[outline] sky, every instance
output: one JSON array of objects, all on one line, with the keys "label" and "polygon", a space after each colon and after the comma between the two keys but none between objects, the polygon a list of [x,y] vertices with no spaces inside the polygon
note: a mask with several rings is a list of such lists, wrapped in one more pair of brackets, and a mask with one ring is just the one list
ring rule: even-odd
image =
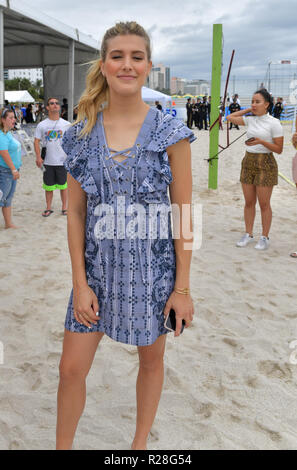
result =
[{"label": "sky", "polygon": [[26,0],[26,4],[35,10],[37,6],[40,11],[91,36],[100,43],[105,31],[119,21],[135,20],[147,30],[152,40],[153,64],[162,63],[171,67],[171,75],[188,79],[209,79],[211,75],[212,25],[216,23],[222,23],[224,40],[223,53],[223,79],[227,72],[232,50],[236,49],[231,76],[238,78],[264,78],[268,67],[268,62],[289,59],[297,61],[297,0],[151,0],[147,1],[133,0]]}]

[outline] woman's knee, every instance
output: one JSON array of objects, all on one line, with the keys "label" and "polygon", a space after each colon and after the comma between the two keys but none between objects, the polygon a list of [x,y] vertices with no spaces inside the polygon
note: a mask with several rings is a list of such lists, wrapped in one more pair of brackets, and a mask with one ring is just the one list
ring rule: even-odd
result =
[{"label": "woman's knee", "polygon": [[143,358],[143,357],[139,359],[139,367],[144,370],[148,372],[155,372],[153,371],[159,370],[164,367],[164,362],[163,355],[159,357],[145,358]]},{"label": "woman's knee", "polygon": [[138,347],[139,361],[139,366],[144,369],[148,371],[153,371],[162,368],[164,364],[165,340],[161,337],[159,340],[159,344],[155,344],[151,346],[145,347]]},{"label": "woman's knee", "polygon": [[71,360],[66,360],[62,358],[59,365],[59,372],[60,380],[65,381],[72,381],[83,380],[86,378],[88,371],[84,370],[80,365]]},{"label": "woman's knee", "polygon": [[261,211],[266,211],[270,209],[271,209],[270,202],[268,201],[259,201],[259,204]]},{"label": "woman's knee", "polygon": [[254,199],[250,199],[245,201],[245,208],[248,209],[254,209],[256,205],[256,198]]}]

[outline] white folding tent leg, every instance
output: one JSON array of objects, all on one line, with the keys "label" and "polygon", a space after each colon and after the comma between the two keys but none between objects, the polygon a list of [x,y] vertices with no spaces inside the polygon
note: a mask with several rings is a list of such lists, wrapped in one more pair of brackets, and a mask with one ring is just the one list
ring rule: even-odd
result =
[{"label": "white folding tent leg", "polygon": [[69,53],[68,78],[69,76],[68,85],[68,120],[69,122],[73,122],[73,118],[74,96],[74,65],[75,45],[75,41],[71,39],[70,41],[69,39]]},{"label": "white folding tent leg", "polygon": [[3,107],[4,103],[4,20],[3,9],[4,8],[0,7],[0,107]]}]

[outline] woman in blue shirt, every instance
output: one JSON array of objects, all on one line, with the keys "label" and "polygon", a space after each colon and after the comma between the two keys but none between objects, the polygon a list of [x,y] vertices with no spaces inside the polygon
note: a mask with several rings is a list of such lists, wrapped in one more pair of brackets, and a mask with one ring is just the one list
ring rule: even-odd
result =
[{"label": "woman in blue shirt", "polygon": [[15,139],[14,139],[10,131],[14,128],[16,120],[13,111],[5,108],[1,111],[0,128],[0,207],[2,207],[2,211],[5,223],[5,228],[17,228],[12,222],[11,205],[16,186],[16,182],[20,178],[19,169],[22,164],[21,159],[21,144]]}]

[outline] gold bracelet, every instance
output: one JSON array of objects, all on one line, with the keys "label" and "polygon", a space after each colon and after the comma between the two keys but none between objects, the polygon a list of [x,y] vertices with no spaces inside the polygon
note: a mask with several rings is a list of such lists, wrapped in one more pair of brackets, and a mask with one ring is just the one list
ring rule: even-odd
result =
[{"label": "gold bracelet", "polygon": [[174,288],[174,291],[177,293],[181,294],[186,295],[190,294],[190,289],[188,288]]}]

